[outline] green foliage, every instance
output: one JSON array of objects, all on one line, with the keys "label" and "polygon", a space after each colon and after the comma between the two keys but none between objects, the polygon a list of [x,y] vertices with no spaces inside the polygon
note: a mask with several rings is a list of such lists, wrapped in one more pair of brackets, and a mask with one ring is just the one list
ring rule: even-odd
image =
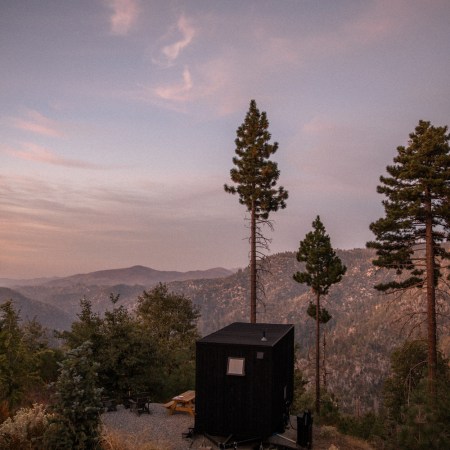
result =
[{"label": "green foliage", "polygon": [[338,401],[334,394],[328,390],[324,390],[321,394],[321,404],[320,415],[318,418],[318,423],[327,425],[336,424],[340,415]]},{"label": "green foliage", "polygon": [[427,344],[422,341],[407,342],[401,347],[393,352],[391,359],[391,376],[385,381],[384,392],[384,401],[388,416],[385,426],[388,440],[392,448],[407,449],[441,449],[450,447],[450,388],[450,370],[447,361],[439,353],[437,369],[436,397],[427,396],[426,376]]},{"label": "green foliage", "polygon": [[[58,364],[62,359],[63,355],[61,350],[50,347],[49,341],[47,336],[48,332],[40,323],[34,319],[24,323],[21,329],[23,334],[23,339],[26,349],[30,355],[32,368],[37,374],[41,382],[38,384],[47,384],[56,380],[58,375]],[[40,386],[35,387],[40,388]]]},{"label": "green foliage", "polygon": [[165,284],[160,284],[148,292],[146,290],[138,299],[137,316],[142,333],[149,341],[154,343],[156,350],[156,363],[158,379],[163,380],[159,392],[159,396],[162,400],[175,394],[179,391],[193,388],[195,381],[195,343],[199,336],[196,325],[200,314],[198,309],[192,304],[191,300],[182,295],[170,292]]},{"label": "green foliage", "polygon": [[436,384],[437,395],[435,399],[431,400],[427,393],[427,385],[424,379],[413,392],[410,404],[402,408],[402,418],[401,422],[396,424],[396,434],[392,433],[394,437],[392,447],[397,449],[420,450],[440,450],[446,448],[450,448],[450,400],[449,396],[450,388],[450,383],[449,378],[445,379],[439,378]]},{"label": "green foliage", "polygon": [[8,301],[0,306],[0,403],[6,404],[9,411],[13,411],[19,407],[31,403],[31,399],[37,391],[42,391],[44,384],[56,380],[56,366],[58,358],[58,351],[50,349],[45,331],[36,321],[27,322],[21,326],[19,313],[15,311],[12,301]]},{"label": "green foliage", "polygon": [[[376,288],[383,291],[423,285],[427,270],[433,271],[435,284],[441,275],[439,258],[443,259],[450,258],[450,254],[440,245],[446,238],[450,229],[450,204],[448,200],[450,195],[450,148],[448,142],[450,137],[447,133],[447,127],[435,127],[424,121],[420,121],[414,132],[410,134],[410,138],[408,147],[400,146],[396,149],[398,153],[394,160],[395,165],[387,166],[388,177],[380,176],[381,185],[376,190],[387,197],[383,202],[386,216],[369,225],[376,237],[376,241],[368,242],[367,247],[376,249],[378,258],[373,261],[374,265],[395,270],[397,275],[408,272],[409,276],[399,280],[395,280],[377,285]],[[433,228],[431,236],[434,256],[433,267],[425,267],[423,257],[417,251],[429,238],[427,234],[427,221]]]},{"label": "green foliage", "polygon": [[53,416],[45,435],[45,447],[54,450],[73,448],[80,449],[94,449],[99,447],[100,439],[100,412],[102,411],[101,390],[98,386],[97,371],[97,365],[92,358],[91,343],[87,341],[79,347],[68,352],[66,358],[61,364],[59,376],[55,386],[55,401],[52,407]]},{"label": "green foliage", "polygon": [[240,203],[246,206],[248,211],[253,211],[256,218],[267,219],[270,212],[285,208],[288,192],[281,186],[277,189],[275,188],[279,175],[278,164],[268,159],[278,150],[278,143],[269,144],[271,136],[268,130],[269,123],[265,112],[259,112],[255,100],[251,100],[249,110],[246,115],[244,122],[237,130],[235,142],[236,148],[233,163],[236,167],[231,169],[230,174],[231,179],[237,186],[224,185],[225,191],[232,194],[238,194]]},{"label": "green foliage", "polygon": [[370,412],[359,417],[344,415],[339,416],[336,424],[338,429],[341,433],[354,436],[366,440],[372,440],[375,436],[379,438],[384,435],[384,423],[382,417],[371,412]]},{"label": "green foliage", "polygon": [[163,401],[181,391],[193,388],[195,380],[195,342],[199,336],[196,325],[200,313],[186,297],[169,292],[166,285],[160,284],[152,290],[144,293],[139,297],[135,314],[130,312],[122,305],[118,306],[119,296],[110,295],[113,308],[101,317],[93,312],[91,302],[85,298],[81,302],[81,310],[78,321],[73,323],[70,332],[66,332],[61,335],[69,348],[73,348],[85,339],[92,341],[92,358],[98,365],[98,380],[106,395],[120,401],[131,392],[149,392],[154,401]]},{"label": "green foliage", "polygon": [[397,423],[401,421],[402,408],[410,402],[412,393],[426,375],[427,349],[427,344],[423,341],[415,340],[417,341],[407,342],[401,347],[395,350],[391,356],[391,376],[385,380],[383,392],[384,404],[391,418]]},{"label": "green foliage", "polygon": [[301,412],[306,409],[305,404],[304,398],[306,391],[306,387],[308,383],[308,380],[304,378],[302,371],[298,367],[294,367],[294,387],[293,400],[292,404],[290,408],[290,412],[295,415]]},{"label": "green foliage", "polygon": [[98,314],[93,312],[91,301],[84,297],[80,302],[81,312],[76,316],[80,319],[72,323],[70,332],[65,331],[59,334],[59,337],[63,339],[68,347],[73,349],[78,347],[87,341],[91,342],[93,354],[96,355],[101,351],[104,342],[101,332],[101,328],[102,320]]},{"label": "green foliage", "polygon": [[[320,402],[321,401],[320,415],[314,416],[314,423],[325,425],[333,425],[337,424],[340,416],[338,401],[334,394],[326,390],[322,390]],[[292,409],[292,413],[300,413],[307,410],[313,411],[316,405],[315,393],[313,389],[303,389],[302,394],[295,399],[295,405]]]},{"label": "green foliage", "polygon": [[297,261],[305,264],[305,272],[296,272],[292,278],[299,283],[304,283],[311,287],[313,292],[321,296],[328,294],[329,290],[332,285],[341,281],[346,272],[346,268],[336,254],[332,247],[330,238],[327,234],[324,226],[321,221],[318,215],[312,224],[314,230],[309,232],[301,242],[297,255]]},{"label": "green foliage", "polygon": [[[323,307],[320,307],[319,314],[319,322],[323,324],[324,324],[328,323],[331,319],[332,317],[329,313],[327,309]],[[308,306],[307,313],[311,318],[316,319],[317,315],[317,308],[315,304],[311,302],[310,302]]]},{"label": "green foliage", "polygon": [[134,316],[121,305],[110,311],[106,311],[100,327],[103,345],[97,357],[100,366],[99,373],[99,379],[107,395],[111,396],[122,397],[131,391],[136,392],[151,391],[155,390],[155,384],[154,366],[156,358],[155,343],[142,328]]},{"label": "green foliage", "polygon": [[34,380],[34,374],[30,373],[30,356],[26,349],[23,339],[23,334],[19,326],[19,316],[13,308],[12,301],[8,301],[0,306],[0,399],[8,402],[9,409],[13,409],[19,405],[26,389],[31,386]]},{"label": "green foliage", "polygon": [[155,344],[141,327],[137,319],[122,306],[117,306],[119,297],[111,294],[110,299],[113,305],[112,311],[106,311],[103,318],[93,312],[91,301],[85,298],[80,301],[81,310],[78,321],[73,323],[70,332],[65,332],[61,334],[67,346],[72,349],[77,347],[87,340],[91,342],[92,358],[98,365],[98,380],[106,395],[120,400],[130,392],[156,391],[157,385],[153,371],[155,360]]}]

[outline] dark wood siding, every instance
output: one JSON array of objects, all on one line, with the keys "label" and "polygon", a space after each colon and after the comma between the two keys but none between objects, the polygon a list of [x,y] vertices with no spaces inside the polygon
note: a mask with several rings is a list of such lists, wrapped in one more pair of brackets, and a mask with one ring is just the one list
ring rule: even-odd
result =
[{"label": "dark wood siding", "polygon": [[[286,400],[292,400],[293,386],[294,342],[294,330],[293,325],[236,323],[202,339],[197,342],[196,371],[196,409],[195,428],[198,432],[221,436],[231,435],[240,438],[266,436],[283,429],[283,418]],[[245,358],[245,376],[227,375],[227,365],[229,357]],[[266,340],[260,341],[265,330]]]}]

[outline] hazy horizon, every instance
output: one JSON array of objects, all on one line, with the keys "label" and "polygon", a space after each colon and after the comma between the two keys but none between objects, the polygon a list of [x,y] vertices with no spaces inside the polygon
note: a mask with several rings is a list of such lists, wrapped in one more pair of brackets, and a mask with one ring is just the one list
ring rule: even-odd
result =
[{"label": "hazy horizon", "polygon": [[319,214],[336,249],[362,248],[373,238],[368,225],[382,215],[382,197],[375,192],[378,180],[420,120],[430,120],[434,126],[450,125],[450,26],[450,2],[443,0],[298,1],[90,0],[67,2],[20,0],[0,3],[0,54],[2,61],[0,84],[1,169],[0,278],[30,278],[68,275],[138,265],[164,270],[183,271],[215,267],[234,268],[247,266],[248,250],[245,208],[223,190],[231,169],[236,131],[243,121],[252,98],[260,110],[267,112],[272,140],[280,144],[274,158],[280,169],[279,185],[290,191],[286,209],[270,215],[276,229],[272,234],[271,253],[295,250]]}]

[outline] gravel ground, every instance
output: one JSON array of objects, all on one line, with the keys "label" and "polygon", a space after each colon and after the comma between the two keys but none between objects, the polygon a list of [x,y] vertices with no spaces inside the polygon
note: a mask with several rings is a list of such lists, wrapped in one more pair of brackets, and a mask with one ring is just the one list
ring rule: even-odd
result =
[{"label": "gravel ground", "polygon": [[[138,449],[145,444],[152,443],[152,449],[163,450],[196,450],[217,449],[209,440],[200,435],[191,439],[183,438],[182,434],[189,431],[194,425],[194,418],[188,414],[177,411],[171,416],[162,404],[150,403],[150,414],[145,413],[138,416],[119,404],[117,411],[104,413],[101,418],[107,431],[116,431],[125,437],[129,448]],[[368,443],[349,436],[340,435],[334,427],[313,427],[313,450],[375,450]],[[295,439],[295,431],[290,429],[290,438]],[[240,450],[252,449],[252,446],[244,447]]]},{"label": "gravel ground", "polygon": [[170,415],[167,410],[163,405],[155,403],[150,403],[150,414],[144,413],[139,416],[120,405],[117,407],[117,411],[107,412],[102,415],[102,421],[107,431],[117,431],[121,434],[127,437],[127,442],[137,447],[140,445],[151,442],[156,448],[160,448],[166,450],[176,450],[197,449],[202,446],[204,440],[201,436],[194,440],[183,438],[182,433],[188,432],[190,427],[194,427],[194,418],[188,414],[179,412]]}]

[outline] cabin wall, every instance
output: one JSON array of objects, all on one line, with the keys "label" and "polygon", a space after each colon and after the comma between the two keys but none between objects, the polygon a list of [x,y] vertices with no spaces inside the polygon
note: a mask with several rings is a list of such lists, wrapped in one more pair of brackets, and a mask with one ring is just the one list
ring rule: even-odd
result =
[{"label": "cabin wall", "polygon": [[[238,346],[213,344],[198,344],[197,349],[196,404],[196,419],[195,428],[200,432],[207,432],[211,434],[226,435],[230,434],[246,436],[250,434],[258,435],[270,426],[271,414],[270,408],[272,391],[270,387],[272,378],[272,349],[268,348],[261,349]],[[245,376],[227,375],[228,357],[240,357],[245,358]],[[263,359],[258,359],[258,353],[264,353]]]},{"label": "cabin wall", "polygon": [[[223,436],[233,435],[242,438],[267,436],[277,431],[283,431],[283,418],[286,400],[292,400],[293,390],[293,365],[294,350],[293,346],[294,332],[293,327],[275,346],[243,345],[201,342],[197,342],[196,371],[196,409],[195,428],[197,432]],[[245,357],[245,376],[227,375],[228,357]]]},{"label": "cabin wall", "polygon": [[273,355],[273,359],[272,400],[272,430],[277,431],[283,430],[284,426],[284,415],[286,412],[286,403],[292,404],[294,388],[293,384],[295,352],[294,345],[294,329],[291,329],[276,346]]}]

